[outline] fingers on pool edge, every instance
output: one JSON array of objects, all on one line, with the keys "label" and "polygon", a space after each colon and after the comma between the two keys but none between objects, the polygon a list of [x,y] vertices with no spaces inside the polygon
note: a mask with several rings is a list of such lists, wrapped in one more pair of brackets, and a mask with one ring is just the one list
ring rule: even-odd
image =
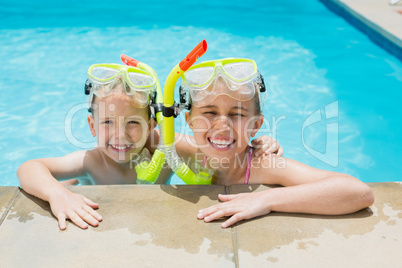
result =
[{"label": "fingers on pool edge", "polygon": [[99,221],[90,213],[84,209],[82,209],[77,211],[78,216],[88,224],[95,227],[99,225]]},{"label": "fingers on pool edge", "polygon": [[221,227],[224,228],[225,228],[229,227],[242,220],[245,219],[244,215],[243,215],[240,213],[236,213],[223,223],[222,223]]},{"label": "fingers on pool edge", "polygon": [[75,212],[71,212],[68,216],[71,221],[75,224],[82,229],[87,229],[89,227],[87,223]]},{"label": "fingers on pool edge", "polygon": [[99,222],[103,220],[102,216],[90,206],[89,205],[82,208],[93,217]]},{"label": "fingers on pool edge", "polygon": [[89,199],[85,197],[84,196],[84,200],[87,205],[94,209],[99,208],[99,204],[96,203]]},{"label": "fingers on pool edge", "polygon": [[60,214],[59,216],[58,214],[57,220],[58,218],[58,223],[60,230],[65,230],[66,228],[66,216],[64,214]]},{"label": "fingers on pool edge", "polygon": [[219,200],[224,202],[232,200],[236,198],[237,194],[229,194],[225,195],[223,194],[219,194],[218,196]]}]

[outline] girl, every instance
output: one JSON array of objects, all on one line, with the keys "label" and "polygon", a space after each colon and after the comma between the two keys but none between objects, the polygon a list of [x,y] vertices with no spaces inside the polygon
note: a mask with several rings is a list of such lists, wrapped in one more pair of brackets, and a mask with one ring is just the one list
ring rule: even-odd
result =
[{"label": "girl", "polygon": [[255,61],[246,59],[223,59],[196,64],[184,74],[181,90],[181,98],[190,110],[186,115],[187,123],[194,133],[194,139],[197,146],[187,149],[186,155],[190,162],[204,161],[208,167],[214,169],[213,183],[222,185],[245,184],[265,184],[286,186],[258,192],[232,195],[218,195],[222,203],[200,210],[197,217],[208,222],[227,216],[231,217],[222,224],[223,228],[228,227],[239,221],[270,213],[270,211],[335,215],[352,213],[371,205],[375,199],[370,188],[359,180],[349,175],[317,169],[293,160],[284,158],[274,154],[262,155],[258,157],[252,155],[253,148],[248,145],[251,138],[255,136],[263,122],[263,116],[261,112],[260,96],[265,90],[263,79],[259,73]]}]

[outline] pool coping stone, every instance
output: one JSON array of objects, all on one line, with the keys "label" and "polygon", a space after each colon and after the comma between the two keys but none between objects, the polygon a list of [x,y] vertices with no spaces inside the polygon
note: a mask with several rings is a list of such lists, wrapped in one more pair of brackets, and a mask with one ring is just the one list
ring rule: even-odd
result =
[{"label": "pool coping stone", "polygon": [[61,267],[145,267],[149,266],[182,267],[190,265],[194,267],[234,267],[265,266],[290,267],[307,265],[311,267],[359,267],[363,266],[376,267],[394,267],[402,262],[402,257],[398,251],[402,246],[402,182],[387,182],[385,183],[368,183],[375,193],[376,201],[371,207],[349,215],[333,216],[281,213],[273,213],[237,224],[233,228],[224,229],[220,227],[221,221],[206,223],[196,219],[197,210],[217,203],[218,192],[222,194],[259,191],[272,187],[264,185],[206,186],[168,185],[139,185],[77,186],[69,187],[72,191],[83,195],[100,204],[99,211],[105,219],[98,227],[93,227],[83,230],[69,222],[66,231],[59,231],[55,217],[51,213],[49,204],[24,192],[17,187],[0,187],[0,206],[8,209],[0,228],[0,264],[6,267],[54,267],[55,262]]}]

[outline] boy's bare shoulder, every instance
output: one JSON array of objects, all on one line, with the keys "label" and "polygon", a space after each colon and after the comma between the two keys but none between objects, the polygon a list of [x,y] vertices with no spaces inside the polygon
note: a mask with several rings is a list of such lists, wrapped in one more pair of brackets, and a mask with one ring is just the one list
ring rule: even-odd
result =
[{"label": "boy's bare shoulder", "polygon": [[80,173],[84,173],[84,174],[88,172],[88,168],[87,164],[92,155],[90,150],[82,150],[80,151],[76,151],[65,156],[61,159],[64,163],[67,166],[74,167],[78,169],[82,169]]},{"label": "boy's bare shoulder", "polygon": [[114,184],[119,184],[122,179],[122,173],[119,168],[119,164],[117,164],[112,161],[108,162],[107,158],[100,148],[94,148],[94,149],[86,151],[84,159],[84,166],[88,176],[93,180],[93,183],[101,185]]},{"label": "boy's bare shoulder", "polygon": [[103,166],[105,166],[105,162],[106,160],[104,155],[100,149],[98,148],[94,148],[94,149],[86,151],[85,152],[84,161],[84,165],[85,169],[89,172],[94,169],[102,169]]}]

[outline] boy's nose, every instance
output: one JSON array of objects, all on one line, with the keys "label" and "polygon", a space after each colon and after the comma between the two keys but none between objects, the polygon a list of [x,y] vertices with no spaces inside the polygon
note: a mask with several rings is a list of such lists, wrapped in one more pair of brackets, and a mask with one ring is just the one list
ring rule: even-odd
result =
[{"label": "boy's nose", "polygon": [[123,124],[116,126],[115,135],[118,138],[124,138],[126,135],[126,128],[124,124]]}]

